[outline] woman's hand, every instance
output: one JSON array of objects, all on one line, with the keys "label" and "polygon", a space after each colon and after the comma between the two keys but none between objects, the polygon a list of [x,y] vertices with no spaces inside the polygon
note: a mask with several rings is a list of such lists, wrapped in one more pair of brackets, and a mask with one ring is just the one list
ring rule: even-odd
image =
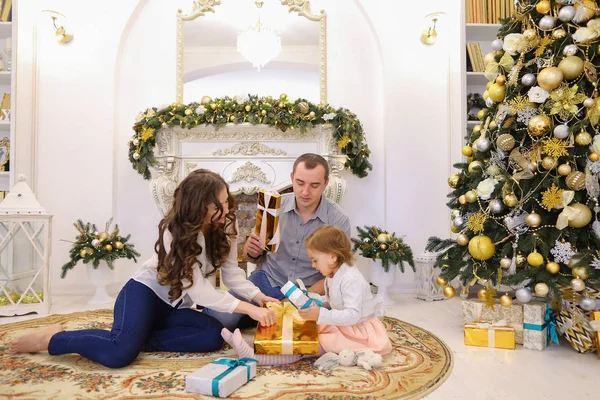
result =
[{"label": "woman's hand", "polygon": [[280,300],[267,296],[261,292],[260,292],[251,300],[256,303],[260,306],[262,307],[266,302],[273,302],[280,303]]},{"label": "woman's hand", "polygon": [[320,307],[314,303],[311,306],[305,309],[298,310],[299,315],[305,320],[310,321],[317,321],[320,313]]},{"label": "woman's hand", "polygon": [[253,319],[257,321],[264,326],[270,326],[275,324],[276,320],[275,313],[271,310],[267,308],[263,308],[254,306],[253,308],[249,310],[248,315]]}]

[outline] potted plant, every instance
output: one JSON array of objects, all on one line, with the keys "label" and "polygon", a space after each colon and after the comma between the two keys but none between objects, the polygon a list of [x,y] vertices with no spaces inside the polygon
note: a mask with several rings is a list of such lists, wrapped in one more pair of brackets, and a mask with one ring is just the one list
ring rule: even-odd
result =
[{"label": "potted plant", "polygon": [[[106,286],[112,281],[110,271],[114,269],[114,260],[121,258],[133,259],[137,263],[136,257],[140,257],[140,253],[135,250],[133,244],[129,243],[130,235],[125,236],[121,235],[117,224],[111,233],[110,230],[112,219],[106,223],[105,231],[99,232],[94,224],[84,223],[81,219],[74,223],[75,228],[79,233],[69,253],[70,261],[62,266],[61,278],[65,277],[67,272],[75,267],[76,264],[80,261],[87,265],[87,271],[89,280],[97,288],[94,297],[87,303],[92,304],[101,304],[110,302],[113,299],[106,293]],[[100,267],[101,262],[106,264],[106,267]]]},{"label": "potted plant", "polygon": [[358,250],[363,257],[372,259],[371,272],[371,282],[378,287],[378,295],[382,300],[384,305],[394,304],[389,296],[387,290],[387,286],[393,283],[395,270],[392,266],[397,265],[401,272],[404,272],[404,263],[408,263],[412,268],[415,271],[412,249],[404,243],[403,239],[391,233],[374,226],[370,227],[366,226],[363,228],[357,226],[358,238],[352,238],[353,246],[353,250]]}]

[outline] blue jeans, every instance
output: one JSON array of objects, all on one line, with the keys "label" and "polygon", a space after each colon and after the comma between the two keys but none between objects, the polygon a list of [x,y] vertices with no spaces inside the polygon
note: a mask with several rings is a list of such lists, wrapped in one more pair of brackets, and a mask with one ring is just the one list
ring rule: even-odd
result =
[{"label": "blue jeans", "polygon": [[[213,317],[223,324],[223,326],[232,331],[238,327],[246,327],[252,324],[244,314],[220,312],[209,309],[204,309],[203,313],[212,317]],[[280,286],[272,287],[265,272],[261,270],[255,270],[248,278],[248,280],[255,284],[261,291],[265,295],[282,300],[286,297],[280,292]],[[243,301],[246,301],[233,291],[229,291],[230,294]],[[245,321],[241,321],[243,317]]]},{"label": "blue jeans", "polygon": [[48,348],[49,354],[54,355],[77,353],[86,358],[110,368],[118,368],[127,366],[136,358],[141,350],[168,352],[208,352],[220,349],[224,343],[220,333],[223,326],[219,321],[205,314],[189,309],[177,309],[161,300],[152,290],[143,284],[132,279],[127,282],[118,295],[114,308],[114,321],[111,331],[95,329],[60,332],[52,336]]}]

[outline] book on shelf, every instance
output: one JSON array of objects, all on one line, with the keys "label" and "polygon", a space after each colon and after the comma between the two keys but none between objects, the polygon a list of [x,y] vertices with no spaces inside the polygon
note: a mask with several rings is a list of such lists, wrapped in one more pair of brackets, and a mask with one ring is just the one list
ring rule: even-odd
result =
[{"label": "book on shelf", "polygon": [[0,105],[0,119],[4,120],[5,119],[9,119],[2,110],[10,110],[11,97],[10,93],[4,93],[1,104]]},{"label": "book on shelf", "polygon": [[498,24],[500,19],[506,18],[514,14],[514,4],[513,0],[465,0],[465,19],[466,23],[489,24]]},{"label": "book on shelf", "polygon": [[479,43],[467,43],[467,50],[468,58],[472,67],[472,72],[484,72],[485,68],[484,66],[482,53],[481,48]]},{"label": "book on shelf", "polygon": [[12,7],[12,0],[3,0],[3,2],[0,14],[0,21],[3,22],[7,22],[12,20],[12,13],[11,15]]}]

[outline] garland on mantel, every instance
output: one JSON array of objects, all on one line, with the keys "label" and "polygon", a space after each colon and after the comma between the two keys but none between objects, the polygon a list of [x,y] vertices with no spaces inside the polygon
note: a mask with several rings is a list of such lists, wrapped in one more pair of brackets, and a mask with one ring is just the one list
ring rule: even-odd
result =
[{"label": "garland on mantel", "polygon": [[133,127],[135,133],[129,143],[129,158],[135,170],[146,179],[151,179],[150,167],[156,164],[153,149],[156,143],[156,131],[162,127],[171,126],[178,126],[189,129],[202,124],[212,125],[217,129],[229,123],[237,124],[248,123],[253,125],[262,124],[277,128],[284,132],[289,129],[297,129],[303,133],[315,126],[329,124],[333,125],[338,147],[347,158],[345,165],[355,175],[364,178],[373,167],[369,160],[370,151],[366,143],[363,127],[356,115],[344,108],[335,109],[329,105],[317,105],[303,99],[290,101],[286,94],[281,94],[279,98],[250,96],[244,98],[237,96],[233,98],[227,97],[212,99],[208,96],[203,97],[200,103],[194,102],[187,105],[176,103],[170,105],[149,108],[139,114]]}]

